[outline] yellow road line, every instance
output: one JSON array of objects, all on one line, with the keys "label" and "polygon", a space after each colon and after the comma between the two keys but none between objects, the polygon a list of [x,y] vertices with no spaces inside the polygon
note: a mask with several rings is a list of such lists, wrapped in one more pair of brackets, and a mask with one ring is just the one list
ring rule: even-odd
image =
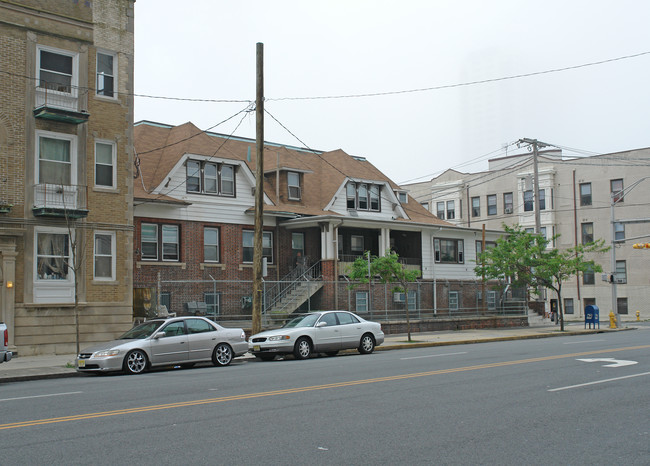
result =
[{"label": "yellow road line", "polygon": [[559,355],[500,362],[415,373],[334,383],[312,386],[291,388],[279,390],[247,394],[236,395],[189,401],[108,411],[83,414],[45,419],[41,419],[4,424],[0,424],[0,430],[28,427],[57,423],[93,419],[104,417],[123,415],[194,406],[217,403],[299,393],[320,390],[399,380],[491,368],[508,366],[576,357],[594,354],[599,354],[650,348],[650,345],[637,346],[603,350],[599,350]]}]

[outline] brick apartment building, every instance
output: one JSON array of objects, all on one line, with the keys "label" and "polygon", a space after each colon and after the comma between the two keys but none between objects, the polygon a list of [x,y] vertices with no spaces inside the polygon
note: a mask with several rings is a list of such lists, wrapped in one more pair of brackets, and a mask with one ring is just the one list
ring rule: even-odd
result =
[{"label": "brick apartment building", "polygon": [[[0,232],[1,318],[9,325],[10,347],[21,355],[75,352],[77,328],[82,344],[109,339],[132,324],[133,104],[134,0],[0,0],[0,155]],[[75,316],[75,292],[79,306],[79,320]],[[74,267],[73,252],[80,260]]]}]

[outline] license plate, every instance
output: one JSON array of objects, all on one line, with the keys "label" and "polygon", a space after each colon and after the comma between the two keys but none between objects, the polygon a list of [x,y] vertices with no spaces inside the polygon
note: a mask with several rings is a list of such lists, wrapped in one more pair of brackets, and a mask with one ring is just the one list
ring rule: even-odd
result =
[{"label": "license plate", "polygon": [[260,346],[258,345],[254,345],[253,348],[254,351],[260,351]]},{"label": "license plate", "polygon": [[79,361],[78,359],[78,367],[81,368],[85,367],[85,360],[80,359]]}]

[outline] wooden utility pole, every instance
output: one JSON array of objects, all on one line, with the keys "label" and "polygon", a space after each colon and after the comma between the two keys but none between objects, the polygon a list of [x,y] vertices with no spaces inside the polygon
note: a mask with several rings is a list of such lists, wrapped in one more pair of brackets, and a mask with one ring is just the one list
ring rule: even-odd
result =
[{"label": "wooden utility pole", "polygon": [[253,270],[252,334],[261,332],[262,288],[262,266],[263,250],[262,246],[263,230],[263,179],[264,175],[263,166],[264,134],[264,105],[263,70],[263,43],[256,43],[256,176],[255,199],[255,218],[254,241]]}]

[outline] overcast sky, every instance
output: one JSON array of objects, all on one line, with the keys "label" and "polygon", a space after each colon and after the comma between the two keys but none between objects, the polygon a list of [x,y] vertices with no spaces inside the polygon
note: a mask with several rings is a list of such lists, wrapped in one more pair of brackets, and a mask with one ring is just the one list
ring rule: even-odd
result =
[{"label": "overcast sky", "polygon": [[[188,99],[239,100],[243,102],[193,102],[135,97],[135,118],[177,125],[189,121],[205,130],[243,110],[255,97],[256,42],[264,43],[265,109],[287,129],[266,115],[264,140],[326,151],[338,149],[366,158],[396,182],[424,181],[448,168],[472,172],[487,169],[486,159],[506,154],[503,145],[527,137],[586,153],[607,153],[650,146],[650,54],[577,69],[480,84],[370,97],[292,100],[275,99],[386,93],[454,85],[558,69],[650,52],[650,2],[643,0],[547,0],[543,1],[381,0],[288,1],[282,0],[136,0],[135,94]],[[212,129],[216,132],[255,138],[255,112],[241,114]]]}]

